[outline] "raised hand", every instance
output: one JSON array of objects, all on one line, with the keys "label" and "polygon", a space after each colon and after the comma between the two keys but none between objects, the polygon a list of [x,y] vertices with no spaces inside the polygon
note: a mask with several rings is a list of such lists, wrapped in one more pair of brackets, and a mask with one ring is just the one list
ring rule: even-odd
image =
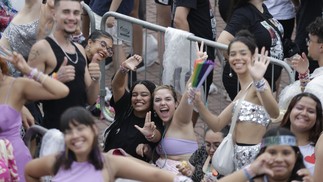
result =
[{"label": "raised hand", "polygon": [[268,166],[274,162],[274,160],[270,153],[264,153],[260,155],[255,161],[250,164],[249,168],[250,169],[254,176],[262,175],[267,174],[265,175],[273,176],[274,174],[273,172]]},{"label": "raised hand", "polygon": [[106,24],[108,28],[113,28],[111,27],[115,26],[115,17],[111,16],[109,16],[106,21]]},{"label": "raised hand", "polygon": [[309,61],[305,53],[301,53],[303,54],[301,56],[297,54],[290,58],[292,67],[298,72],[298,73],[303,74],[308,70],[309,66]]},{"label": "raised hand", "polygon": [[155,134],[156,126],[154,122],[152,121],[151,120],[151,111],[147,112],[144,125],[142,128],[136,125],[134,125],[136,129],[137,128],[146,138],[152,138]]},{"label": "raised hand", "polygon": [[270,62],[270,60],[268,56],[268,51],[265,50],[265,47],[262,47],[260,55],[258,52],[258,48],[255,49],[255,53],[254,58],[253,60],[248,62],[248,68],[251,75],[254,81],[258,81],[262,79],[265,73]]},{"label": "raised hand", "polygon": [[204,44],[203,40],[200,45],[200,47],[198,46],[198,42],[196,42],[197,57],[198,60],[203,60],[203,61],[207,59],[208,57],[207,53],[205,52],[203,52]]},{"label": "raised hand", "polygon": [[14,65],[16,69],[17,69],[23,73],[25,75],[29,75],[32,69],[27,63],[25,59],[24,59],[22,55],[16,52],[11,52],[8,50],[2,47],[1,46],[0,53],[1,51],[0,57],[3,59],[8,61]]},{"label": "raised hand", "polygon": [[58,80],[64,83],[71,81],[75,79],[75,67],[71,65],[67,65],[68,60],[67,59],[65,56],[63,62],[61,65],[57,73],[57,80]]},{"label": "raised hand", "polygon": [[142,62],[142,57],[138,55],[134,54],[136,55],[134,55],[130,57],[125,61],[122,64],[123,67],[130,70],[134,71],[136,70],[138,65]]},{"label": "raised hand", "polygon": [[102,58],[101,57],[98,53],[95,53],[92,59],[91,63],[90,63],[88,68],[91,79],[95,81],[100,79],[101,75],[100,67],[99,66],[99,62],[100,62]]}]

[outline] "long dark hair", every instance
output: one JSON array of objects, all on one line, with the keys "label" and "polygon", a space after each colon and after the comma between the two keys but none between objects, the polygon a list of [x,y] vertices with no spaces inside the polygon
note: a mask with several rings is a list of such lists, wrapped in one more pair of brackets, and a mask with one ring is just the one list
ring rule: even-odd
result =
[{"label": "long dark hair", "polygon": [[236,42],[240,42],[246,45],[251,52],[252,56],[255,52],[255,50],[257,46],[256,43],[254,36],[248,30],[242,29],[244,30],[240,30],[236,35],[233,40],[229,43],[227,51],[228,55],[230,55],[230,52],[232,44]]},{"label": "long dark hair", "polygon": [[[72,125],[76,126],[80,124],[90,127],[91,127],[92,130],[94,134],[95,132],[95,122],[93,117],[90,112],[85,109],[82,107],[73,107],[68,109],[62,114],[61,119],[60,128],[63,133],[65,133],[65,131],[70,129],[70,125]],[[55,175],[62,166],[66,171],[66,169],[70,169],[73,162],[76,161],[76,156],[74,152],[67,148],[66,147],[64,151],[57,156],[57,159],[54,165],[54,173]],[[98,143],[98,137],[96,133],[95,135],[91,151],[90,152],[88,162],[92,164],[95,168],[95,169],[99,170],[103,169],[103,161]]]},{"label": "long dark hair", "polygon": [[[293,149],[296,155],[296,162],[290,176],[289,181],[297,180],[302,181],[302,176],[299,176],[297,173],[298,170],[304,168],[305,168],[304,162],[303,161],[303,157],[298,146],[291,146]],[[296,136],[289,130],[285,128],[281,127],[275,127],[270,129],[264,134],[263,139],[264,139],[268,137],[285,136],[291,136],[296,138]],[[267,146],[263,147],[262,147],[257,156],[257,157],[264,153],[267,147]]]},{"label": "long dark hair", "polygon": [[89,40],[95,41],[96,40],[102,37],[104,37],[112,40],[113,43],[113,38],[108,32],[100,30],[96,30],[92,32],[86,40],[82,42],[82,46],[85,48],[87,45]]},{"label": "long dark hair", "polygon": [[290,103],[282,120],[281,125],[283,127],[290,129],[291,123],[290,118],[290,114],[292,110],[295,106],[303,97],[307,97],[310,98],[316,102],[316,121],[314,125],[311,129],[308,140],[314,144],[315,145],[323,129],[323,124],[322,126],[323,119],[322,112],[322,105],[319,99],[313,94],[306,92],[294,96]]}]

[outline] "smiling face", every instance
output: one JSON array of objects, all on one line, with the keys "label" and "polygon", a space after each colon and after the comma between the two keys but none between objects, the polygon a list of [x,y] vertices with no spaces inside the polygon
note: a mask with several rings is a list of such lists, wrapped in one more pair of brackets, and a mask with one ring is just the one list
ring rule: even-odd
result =
[{"label": "smiling face", "polygon": [[82,162],[87,161],[91,150],[92,150],[96,133],[96,130],[94,126],[89,126],[82,124],[81,124],[76,121],[72,122],[70,122],[69,126],[70,128],[65,130],[64,135],[65,143],[67,147],[68,148],[75,153],[76,158],[78,162]]},{"label": "smiling face", "polygon": [[239,41],[238,41],[231,43],[229,54],[229,62],[231,67],[237,74],[241,74],[246,73],[248,69],[247,67],[247,63],[252,60],[252,54],[248,47],[243,43]]},{"label": "smiling face", "polygon": [[107,58],[108,57],[112,57],[113,53],[113,43],[111,39],[103,36],[95,40],[88,39],[88,44],[86,48],[86,54],[90,62],[91,60],[92,62],[92,58],[96,59],[99,61],[101,61]]},{"label": "smiling face", "polygon": [[70,35],[74,33],[79,25],[81,18],[81,6],[80,2],[76,1],[66,1],[63,0],[59,2],[58,3],[55,8],[54,19],[56,23],[56,29],[64,31],[66,34]]},{"label": "smiling face", "polygon": [[175,101],[174,97],[171,90],[165,88],[161,88],[163,89],[156,90],[154,94],[153,106],[154,110],[158,115],[160,118],[164,123],[167,122],[171,121],[172,118],[174,114],[177,104]]},{"label": "smiling face", "polygon": [[151,109],[151,101],[152,97],[151,94],[145,85],[141,84],[137,84],[134,88],[132,92],[131,100],[132,106],[134,110],[134,114],[139,117],[145,117],[146,113]]},{"label": "smiling face", "polygon": [[268,146],[265,151],[266,152],[270,154],[273,158],[273,163],[269,164],[268,163],[269,168],[273,170],[274,174],[273,179],[278,181],[279,180],[288,180],[291,175],[297,159],[297,156],[294,149],[290,146],[284,145],[276,145],[272,146]]},{"label": "smiling face", "polygon": [[290,115],[291,127],[291,131],[298,132],[310,132],[312,127],[314,126],[317,118],[316,103],[312,98],[303,96],[299,101],[298,101],[292,109]]}]

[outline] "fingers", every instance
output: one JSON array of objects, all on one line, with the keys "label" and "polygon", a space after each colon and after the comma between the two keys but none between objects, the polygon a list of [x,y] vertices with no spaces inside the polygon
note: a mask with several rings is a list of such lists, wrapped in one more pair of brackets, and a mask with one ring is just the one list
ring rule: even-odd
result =
[{"label": "fingers", "polygon": [[60,67],[60,68],[66,66],[68,62],[68,61],[67,57],[64,57],[64,59]]},{"label": "fingers", "polygon": [[142,133],[144,132],[142,132],[143,128],[139,127],[138,125],[134,125],[134,127]]},{"label": "fingers", "polygon": [[67,82],[71,81],[75,79],[75,70],[74,66],[70,65],[67,65],[68,61],[66,57],[64,57],[64,60],[57,73],[57,79],[62,82],[64,83]]},{"label": "fingers", "polygon": [[150,111],[146,113],[145,123],[150,123],[151,121],[151,111]]},{"label": "fingers", "polygon": [[95,81],[95,80],[99,80],[101,76],[101,73],[100,68],[98,63],[92,62],[90,63],[88,68],[91,79]]}]

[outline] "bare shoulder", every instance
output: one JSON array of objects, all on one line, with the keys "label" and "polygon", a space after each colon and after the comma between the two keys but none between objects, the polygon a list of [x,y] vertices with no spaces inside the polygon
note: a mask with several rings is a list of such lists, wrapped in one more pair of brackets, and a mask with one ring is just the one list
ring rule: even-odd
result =
[{"label": "bare shoulder", "polygon": [[51,49],[49,43],[44,39],[41,40],[37,41],[32,47],[30,53],[29,52],[28,62],[32,62],[36,60],[44,60],[39,58],[43,58],[47,56],[47,54],[51,51],[47,51]]}]

